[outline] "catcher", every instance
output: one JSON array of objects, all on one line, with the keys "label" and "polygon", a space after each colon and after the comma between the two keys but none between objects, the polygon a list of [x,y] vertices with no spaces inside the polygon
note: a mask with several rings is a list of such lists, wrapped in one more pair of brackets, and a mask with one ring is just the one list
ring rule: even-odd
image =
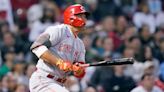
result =
[{"label": "catcher", "polygon": [[36,66],[37,68],[35,72],[31,76],[29,85],[30,87],[30,92],[70,92],[62,85],[66,82],[66,77],[71,71],[77,78],[81,78],[85,75],[85,71],[84,67],[78,65],[85,63],[85,48],[83,42],[79,39],[78,34],[80,32],[84,30],[84,27],[87,19],[86,18],[89,14],[82,5],[78,4],[75,5],[72,5],[67,8],[64,12],[64,24],[53,26],[48,27],[37,39],[32,45],[31,48],[32,51],[39,59]]}]

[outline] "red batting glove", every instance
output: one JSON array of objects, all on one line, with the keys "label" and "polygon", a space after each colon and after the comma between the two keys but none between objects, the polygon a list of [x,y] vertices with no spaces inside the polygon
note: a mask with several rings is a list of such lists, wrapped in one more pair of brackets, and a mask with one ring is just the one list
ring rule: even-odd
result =
[{"label": "red batting glove", "polygon": [[82,62],[78,62],[74,64],[73,63],[72,69],[74,76],[78,78],[83,78],[85,74],[85,68],[78,65],[81,64],[85,64]]}]

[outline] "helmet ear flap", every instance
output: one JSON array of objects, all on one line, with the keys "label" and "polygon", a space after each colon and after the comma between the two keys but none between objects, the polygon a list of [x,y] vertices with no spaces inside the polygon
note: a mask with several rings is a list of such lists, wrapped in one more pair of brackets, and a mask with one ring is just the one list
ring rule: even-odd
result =
[{"label": "helmet ear flap", "polygon": [[76,18],[74,17],[76,16],[71,16],[70,19],[70,24],[72,24]]}]

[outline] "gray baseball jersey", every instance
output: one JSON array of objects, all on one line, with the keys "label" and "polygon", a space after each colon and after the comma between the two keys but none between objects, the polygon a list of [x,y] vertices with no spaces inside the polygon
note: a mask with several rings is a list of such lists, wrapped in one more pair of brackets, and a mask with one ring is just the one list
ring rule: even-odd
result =
[{"label": "gray baseball jersey", "polygon": [[[67,60],[72,62],[79,61],[83,61],[84,63],[85,59],[85,48],[83,43],[82,40],[78,39],[80,38],[78,37],[75,38],[75,37],[71,30],[69,26],[65,24],[59,24],[61,25],[52,26],[48,27],[43,34],[49,34],[49,40],[51,43],[51,47],[49,49],[52,53],[61,58],[64,60]],[[49,64],[45,62],[41,59],[39,59],[39,60],[36,67],[42,69],[43,69],[49,72],[53,73],[58,76],[60,77],[64,77],[65,75],[65,73],[57,68],[58,67]]]}]

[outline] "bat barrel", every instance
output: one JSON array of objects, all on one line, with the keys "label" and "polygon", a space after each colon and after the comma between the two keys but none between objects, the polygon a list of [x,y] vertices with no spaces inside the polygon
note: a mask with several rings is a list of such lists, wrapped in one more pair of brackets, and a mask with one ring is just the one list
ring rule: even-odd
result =
[{"label": "bat barrel", "polygon": [[114,59],[110,61],[103,61],[94,63],[90,63],[90,66],[105,66],[118,65],[122,65],[133,64],[135,60],[132,58],[122,58],[120,59]]}]

